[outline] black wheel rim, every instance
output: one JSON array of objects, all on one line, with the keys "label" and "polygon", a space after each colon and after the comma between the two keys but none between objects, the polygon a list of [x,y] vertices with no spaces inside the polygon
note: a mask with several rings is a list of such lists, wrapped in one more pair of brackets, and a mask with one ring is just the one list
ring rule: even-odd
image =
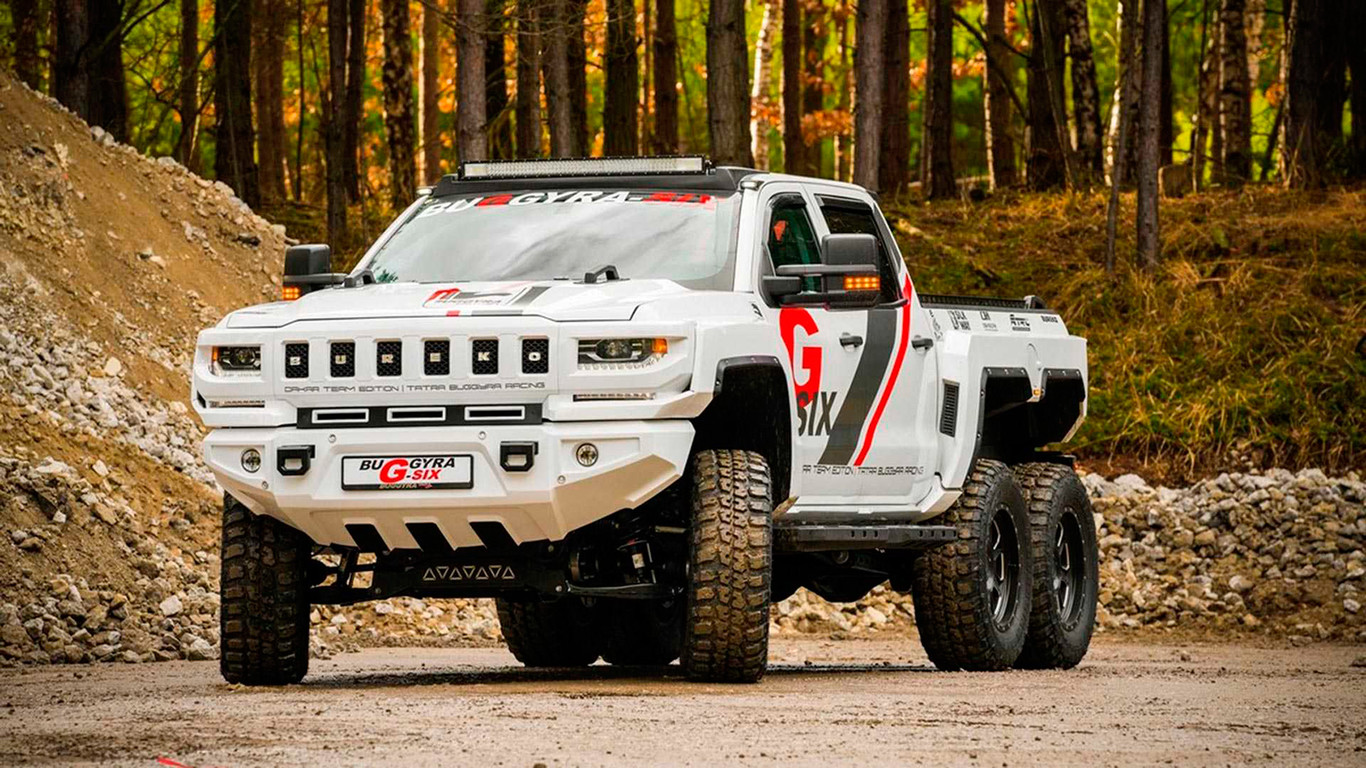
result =
[{"label": "black wheel rim", "polygon": [[988,563],[986,585],[989,609],[994,623],[999,627],[1007,627],[1014,613],[1016,604],[1016,586],[1019,576],[1019,557],[1018,540],[1010,511],[1003,506],[993,515],[988,533]]},{"label": "black wheel rim", "polygon": [[1061,516],[1054,537],[1052,586],[1059,614],[1065,624],[1075,620],[1083,604],[1083,596],[1087,566],[1079,522],[1074,511],[1068,508]]}]

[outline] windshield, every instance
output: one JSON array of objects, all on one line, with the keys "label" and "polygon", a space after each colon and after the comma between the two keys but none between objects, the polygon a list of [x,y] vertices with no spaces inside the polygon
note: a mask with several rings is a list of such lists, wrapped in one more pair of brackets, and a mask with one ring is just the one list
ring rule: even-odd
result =
[{"label": "windshield", "polygon": [[729,290],[733,275],[733,245],[740,195],[678,191],[573,189],[444,196],[428,200],[405,221],[367,264],[379,282],[464,282],[515,280],[582,279],[585,273],[613,264],[622,278],[666,278],[692,288]]}]

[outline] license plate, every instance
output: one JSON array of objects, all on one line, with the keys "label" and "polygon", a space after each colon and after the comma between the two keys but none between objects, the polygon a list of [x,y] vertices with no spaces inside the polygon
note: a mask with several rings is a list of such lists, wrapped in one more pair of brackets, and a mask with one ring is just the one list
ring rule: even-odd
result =
[{"label": "license plate", "polygon": [[473,457],[468,454],[454,455],[412,455],[344,457],[342,467],[342,489],[347,490],[424,490],[469,489],[473,486]]}]

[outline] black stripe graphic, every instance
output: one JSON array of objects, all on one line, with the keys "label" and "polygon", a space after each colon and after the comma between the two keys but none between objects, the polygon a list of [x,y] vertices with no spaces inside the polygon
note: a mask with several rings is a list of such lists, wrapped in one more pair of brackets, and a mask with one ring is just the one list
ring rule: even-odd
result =
[{"label": "black stripe graphic", "polygon": [[857,442],[863,426],[873,406],[889,364],[896,338],[897,309],[875,309],[870,311],[866,333],[867,341],[847,394],[836,417],[825,449],[819,460],[819,464],[838,465],[848,464],[857,446]]}]

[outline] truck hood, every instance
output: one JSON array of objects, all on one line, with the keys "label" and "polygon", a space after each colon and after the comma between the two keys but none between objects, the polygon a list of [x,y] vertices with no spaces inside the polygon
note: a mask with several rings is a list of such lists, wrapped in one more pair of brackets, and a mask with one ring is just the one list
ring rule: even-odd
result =
[{"label": "truck hood", "polygon": [[592,284],[564,281],[477,282],[465,283],[397,283],[319,290],[296,301],[265,304],[234,311],[224,319],[228,328],[279,328],[296,322],[413,317],[539,316],[554,321],[598,321],[629,320],[641,303],[688,294],[688,290],[673,281],[662,279],[629,279]]}]

